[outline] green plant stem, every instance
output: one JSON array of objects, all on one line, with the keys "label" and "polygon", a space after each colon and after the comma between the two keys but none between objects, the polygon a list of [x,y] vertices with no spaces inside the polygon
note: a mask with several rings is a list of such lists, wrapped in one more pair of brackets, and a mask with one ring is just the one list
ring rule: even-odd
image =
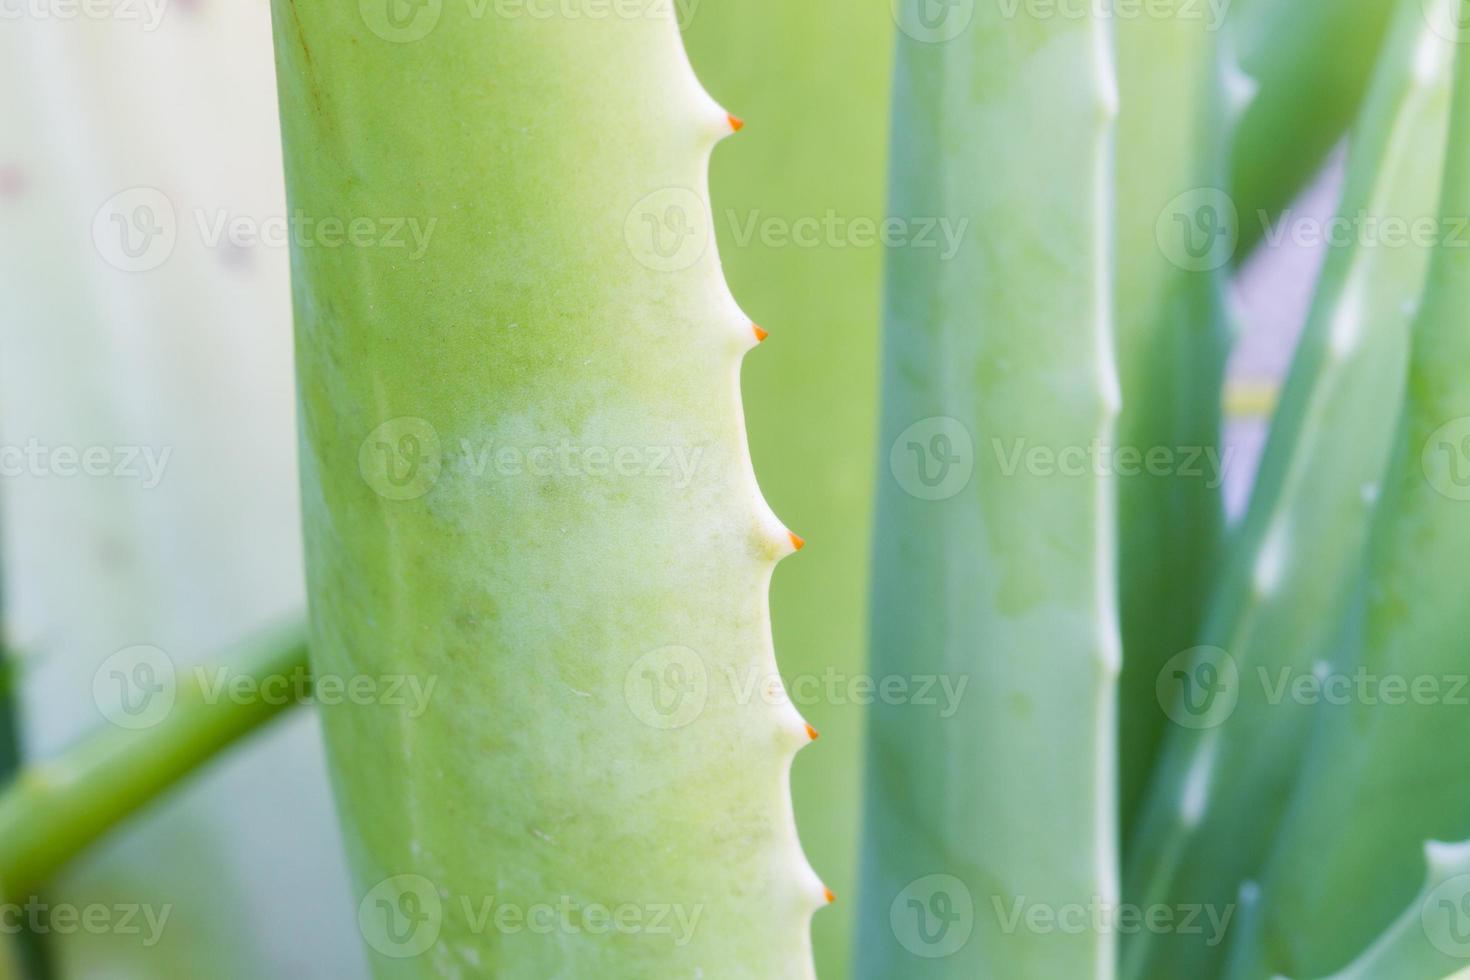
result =
[{"label": "green plant stem", "polygon": [[[179,675],[175,700],[167,715],[150,728],[132,730],[110,726],[89,736],[58,757],[26,766],[0,797],[0,893],[11,898],[28,894],[81,850],[224,749],[299,700],[287,697],[233,697],[211,690],[204,671],[186,671]],[[293,624],[272,631],[227,660],[234,677],[247,676],[259,687],[271,677],[305,678],[307,655],[304,626]]]},{"label": "green plant stem", "polygon": [[1354,117],[1363,98],[1395,4],[1381,0],[1254,0],[1232,11],[1230,29],[1240,74],[1237,82],[1254,93],[1237,91],[1237,97],[1248,97],[1232,138],[1230,191],[1241,221],[1236,260],[1243,259],[1262,240],[1267,220],[1278,215],[1321,166]]}]

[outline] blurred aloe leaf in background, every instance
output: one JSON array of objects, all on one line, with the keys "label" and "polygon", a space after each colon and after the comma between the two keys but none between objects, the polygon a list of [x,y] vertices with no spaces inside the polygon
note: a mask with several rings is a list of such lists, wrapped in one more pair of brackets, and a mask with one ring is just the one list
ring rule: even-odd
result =
[{"label": "blurred aloe leaf in background", "polygon": [[[1242,884],[1258,872],[1292,788],[1313,708],[1274,693],[1328,663],[1341,664],[1342,623],[1352,610],[1371,516],[1395,432],[1396,414],[1383,408],[1402,401],[1410,324],[1428,265],[1429,247],[1408,243],[1389,248],[1371,240],[1331,247],[1271,432],[1246,514],[1236,533],[1197,648],[1182,651],[1158,685],[1171,692],[1169,741],[1130,855],[1127,889],[1145,907],[1167,902],[1221,909],[1232,907]],[[1454,46],[1432,32],[1416,0],[1404,0],[1361,118],[1352,133],[1346,187],[1338,213],[1345,222],[1360,214],[1423,220],[1435,212],[1445,144]],[[1206,936],[1142,932],[1125,943],[1126,976],[1149,977],[1162,972],[1205,976],[1218,969],[1225,950]]]},{"label": "blurred aloe leaf in background", "polygon": [[1126,843],[1167,722],[1158,700],[1156,678],[1169,659],[1195,643],[1214,570],[1224,518],[1221,489],[1228,460],[1220,445],[1221,389],[1229,340],[1222,297],[1235,242],[1232,205],[1221,190],[1227,109],[1221,88],[1218,40],[1227,23],[1198,3],[1179,0],[1156,8],[1163,15],[1120,19],[1114,23],[1120,106],[1114,165],[1116,266],[1114,292],[1118,366],[1123,397],[1112,461],[1120,471],[1118,490],[1119,596],[1124,662],[1120,682],[1120,807],[1123,839]]},{"label": "blurred aloe leaf in background", "polygon": [[[1258,885],[1249,944],[1233,953],[1233,978],[1283,974],[1307,978],[1341,968],[1394,921],[1424,880],[1422,849],[1428,841],[1458,841],[1470,836],[1470,771],[1460,750],[1467,733],[1464,684],[1470,609],[1464,599],[1464,556],[1470,544],[1470,497],[1465,469],[1470,423],[1464,367],[1470,351],[1465,312],[1470,299],[1470,251],[1465,248],[1464,227],[1470,212],[1470,68],[1463,56],[1457,62],[1449,148],[1428,283],[1413,326],[1407,392],[1396,448],[1372,528],[1362,624],[1342,671],[1353,694],[1339,703],[1324,700],[1281,833]],[[1466,42],[1462,0],[1428,6],[1429,24],[1445,41]],[[1452,894],[1424,925],[1453,938],[1467,926]]]},{"label": "blurred aloe leaf in background", "polygon": [[[107,7],[106,17],[18,17],[0,33],[0,75],[10,93],[0,116],[0,444],[46,450],[0,481],[8,637],[20,653],[28,751],[43,759],[92,729],[134,719],[119,711],[136,677],[111,657],[127,648],[154,648],[181,670],[302,604],[298,539],[285,223],[267,12],[262,6],[199,1]],[[125,826],[40,893],[48,903],[143,905],[167,920],[154,946],[145,934],[50,934],[58,976],[350,976],[362,973],[361,956],[312,713],[302,711]],[[89,477],[56,448],[103,453]]]}]

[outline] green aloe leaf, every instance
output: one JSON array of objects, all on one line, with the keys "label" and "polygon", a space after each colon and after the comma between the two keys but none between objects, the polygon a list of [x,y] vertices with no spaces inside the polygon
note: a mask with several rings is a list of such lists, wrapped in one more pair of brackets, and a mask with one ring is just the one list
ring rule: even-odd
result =
[{"label": "green aloe leaf", "polygon": [[1220,389],[1228,346],[1221,284],[1235,241],[1222,201],[1220,165],[1222,110],[1214,24],[1191,0],[1178,0],[1165,8],[1168,15],[1120,19],[1115,26],[1120,96],[1116,168],[1117,196],[1116,306],[1118,367],[1124,397],[1113,458],[1118,475],[1120,595],[1124,658],[1120,686],[1120,760],[1122,825],[1126,842],[1168,721],[1157,701],[1156,676],[1165,663],[1197,638],[1223,523],[1221,492],[1225,462],[1220,450]]},{"label": "green aloe leaf", "polygon": [[359,17],[357,7],[279,2],[274,7],[289,199],[310,220],[397,219],[424,232],[422,250],[296,248],[294,260],[305,531],[315,677],[414,677],[440,691],[419,717],[378,703],[325,706],[322,716],[375,975],[811,977],[810,915],[828,899],[798,846],[788,785],[791,759],[812,735],[778,687],[766,593],[775,562],[800,546],[761,499],[746,448],[738,385],[741,359],[758,337],[721,278],[705,181],[710,150],[736,124],[698,86],[670,15],[593,18],[517,16],[518,7],[432,4],[405,18]]},{"label": "green aloe leaf", "polygon": [[1118,406],[1111,293],[1112,129],[1118,105],[1108,32],[1101,19],[1039,16],[1028,10],[977,4],[972,19],[926,18],[905,7],[897,55],[890,213],[939,215],[970,228],[954,257],[898,249],[888,257],[872,635],[873,673],[935,676],[965,692],[949,718],[905,704],[875,704],[871,721],[857,975],[876,978],[1105,977],[1112,975],[1113,934],[1086,921],[1088,907],[1117,901],[1115,696],[1120,653],[1115,613],[1114,480],[1077,459],[1096,443],[1109,444]]},{"label": "green aloe leaf", "polygon": [[[751,448],[763,491],[775,510],[812,541],[799,560],[781,564],[772,587],[772,623],[781,670],[797,707],[821,733],[819,748],[799,755],[792,772],[794,807],[804,849],[837,896],[837,904],[813,920],[813,942],[819,976],[850,977],[864,719],[883,679],[866,674],[865,634],[877,400],[877,355],[884,200],[888,97],[894,25],[888,3],[855,4],[848,0],[701,0],[691,4],[684,34],[694,67],[712,95],[750,120],[738,139],[727,142],[712,161],[711,184],[715,229],[727,278],[742,307],[772,335],[743,365],[743,385]],[[928,215],[911,215],[898,224],[897,248],[942,249],[946,240]],[[942,694],[912,685],[896,696],[942,708]]]},{"label": "green aloe leaf", "polygon": [[1427,872],[1423,886],[1408,907],[1361,956],[1326,980],[1457,980],[1470,972],[1465,960],[1470,957],[1470,843],[1448,844],[1432,841],[1423,848]]},{"label": "green aloe leaf", "polygon": [[[151,673],[153,688],[133,706],[110,712],[110,722],[55,757],[27,765],[0,795],[0,894],[13,898],[31,895],[78,853],[229,746],[304,699],[310,689],[303,623],[288,623],[261,634],[209,670],[199,669],[177,675],[155,647],[133,666],[164,667]],[[224,678],[237,692],[245,681],[249,696],[232,696]]]},{"label": "green aloe leaf", "polygon": [[[1461,571],[1470,539],[1470,469],[1464,451],[1470,444],[1470,400],[1462,371],[1470,350],[1464,311],[1470,301],[1470,261],[1463,230],[1470,211],[1470,70],[1462,57],[1457,62],[1449,149],[1428,284],[1414,327],[1406,400],[1395,456],[1373,526],[1359,651],[1334,702],[1324,704],[1286,820],[1260,884],[1259,928],[1251,945],[1235,954],[1234,977],[1317,976],[1342,968],[1403,909],[1422,884],[1422,842],[1470,837],[1470,774],[1464,754],[1451,749],[1466,738],[1466,642],[1470,627]],[[1454,0],[1429,20],[1440,31],[1466,10]]]},{"label": "green aloe leaf", "polygon": [[1241,216],[1239,258],[1259,244],[1269,220],[1279,214],[1314,175],[1357,114],[1388,31],[1394,5],[1390,0],[1237,0],[1230,13],[1230,47],[1237,66],[1231,87],[1242,111],[1232,138],[1230,192]]},{"label": "green aloe leaf", "polygon": [[[1383,409],[1402,401],[1411,319],[1422,290],[1431,250],[1426,243],[1382,241],[1374,227],[1364,226],[1352,241],[1332,249],[1275,419],[1250,502],[1196,650],[1182,650],[1156,677],[1159,695],[1175,724],[1128,862],[1127,893],[1146,906],[1165,902],[1228,910],[1242,884],[1258,873],[1283,814],[1312,717],[1312,703],[1293,700],[1299,685],[1313,682],[1320,665],[1337,659],[1335,649],[1359,579],[1369,522],[1394,442],[1396,415]],[[1455,50],[1426,23],[1417,0],[1405,0],[1361,120],[1355,131],[1340,217],[1351,223],[1359,214],[1405,225],[1433,220],[1444,153]],[[1218,969],[1223,950],[1213,932],[1141,932],[1126,942],[1128,976],[1207,975]]]}]

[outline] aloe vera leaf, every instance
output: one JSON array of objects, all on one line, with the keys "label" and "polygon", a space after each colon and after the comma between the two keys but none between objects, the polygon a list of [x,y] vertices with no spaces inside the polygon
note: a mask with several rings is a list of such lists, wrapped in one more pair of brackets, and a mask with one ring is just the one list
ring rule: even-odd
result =
[{"label": "aloe vera leaf", "polygon": [[[1168,721],[1158,705],[1155,680],[1160,667],[1197,638],[1222,525],[1220,433],[1220,392],[1227,346],[1220,278],[1228,265],[1230,241],[1207,238],[1203,261],[1197,261],[1197,212],[1217,207],[1223,176],[1216,174],[1221,108],[1214,36],[1196,4],[1178,0],[1164,16],[1120,19],[1115,25],[1120,102],[1117,144],[1117,213],[1116,303],[1118,368],[1123,394],[1116,444],[1138,454],[1135,467],[1121,473],[1118,487],[1121,617],[1124,657],[1120,685],[1120,802],[1125,842]],[[1153,460],[1162,451],[1172,463],[1160,469]],[[1182,229],[1172,221],[1177,216],[1187,220]]]},{"label": "aloe vera leaf", "polygon": [[[513,7],[430,6],[408,22],[360,18],[356,6],[278,3],[274,7],[288,198],[309,219],[395,216],[434,226],[424,251],[295,249],[294,256],[304,510],[315,673],[417,677],[439,692],[418,718],[384,704],[324,706],[323,719],[372,968],[377,976],[501,975],[811,977],[810,915],[827,900],[797,841],[788,788],[791,758],[811,737],[791,704],[745,681],[775,674],[766,592],[775,563],[800,545],[763,503],[749,460],[738,394],[739,362],[758,339],[726,288],[712,242],[705,172],[712,147],[733,125],[696,82],[667,9],[631,18],[515,17]],[[551,929],[516,928],[501,910],[547,922]],[[606,929],[607,910],[621,910],[628,928]]]},{"label": "aloe vera leaf", "polygon": [[252,690],[280,689],[281,695],[237,697],[214,685],[209,671],[191,670],[163,679],[135,723],[108,724],[55,757],[27,764],[0,795],[0,893],[11,897],[28,895],[94,841],[232,744],[298,701],[290,693],[305,689],[306,669],[305,626],[292,622],[256,636],[220,662],[233,683],[249,680]]},{"label": "aloe vera leaf", "polygon": [[[1110,440],[1118,404],[1111,317],[1112,132],[1117,99],[1108,32],[1098,19],[1046,18],[984,5],[947,41],[913,9],[904,9],[897,52],[890,213],[944,215],[971,228],[955,258],[895,249],[888,258],[872,622],[874,674],[930,674],[968,688],[948,719],[906,704],[874,704],[870,728],[857,968],[862,977],[1109,977],[1115,954],[1112,931],[1075,920],[1091,906],[1116,902],[1116,681],[1120,655],[1115,614],[1113,479],[1090,466],[1064,475],[1025,456],[1033,447],[1068,457]],[[1067,918],[1067,929],[1028,926],[1047,915]]]},{"label": "aloe vera leaf", "polygon": [[1461,903],[1470,893],[1470,843],[1449,844],[1431,841],[1423,847],[1424,864],[1427,868],[1421,889],[1408,906],[1377,940],[1349,965],[1324,980],[1454,980],[1470,970],[1465,961],[1470,945],[1455,936],[1457,930],[1462,937],[1470,920]]},{"label": "aloe vera leaf", "polygon": [[[821,733],[820,750],[800,754],[791,773],[797,822],[805,851],[838,897],[836,905],[813,920],[813,947],[819,977],[850,977],[864,718],[882,680],[866,673],[866,614],[878,390],[877,347],[883,246],[872,232],[883,217],[888,123],[886,115],[894,25],[887,3],[855,4],[848,0],[699,0],[684,35],[694,67],[712,95],[751,121],[739,138],[725,143],[712,162],[711,185],[716,232],[727,277],[739,302],[772,336],[744,363],[743,384],[752,456],[772,508],[815,542],[797,560],[780,565],[771,592],[773,627],[781,670],[798,708]],[[903,248],[944,247],[943,232],[914,214],[903,228]],[[943,691],[919,696],[921,680],[900,696],[944,710]],[[813,246],[811,226],[822,222]]]},{"label": "aloe vera leaf", "polygon": [[[1252,497],[1196,651],[1183,651],[1158,676],[1158,690],[1174,724],[1128,861],[1127,894],[1145,906],[1165,902],[1229,909],[1243,883],[1258,873],[1285,807],[1312,717],[1311,704],[1292,702],[1293,684],[1311,680],[1317,665],[1332,660],[1363,563],[1369,522],[1396,436],[1396,415],[1383,409],[1402,401],[1411,319],[1425,279],[1431,248],[1399,242],[1395,248],[1368,230],[1330,252],[1267,444]],[[1340,216],[1350,221],[1359,213],[1401,222],[1433,220],[1446,140],[1454,49],[1429,27],[1416,0],[1404,0],[1353,142]],[[1124,941],[1128,976],[1212,975],[1225,949],[1212,934],[1143,931]]]},{"label": "aloe vera leaf", "polygon": [[1467,508],[1463,433],[1470,406],[1462,369],[1470,349],[1464,314],[1470,295],[1470,265],[1458,227],[1470,213],[1470,71],[1461,57],[1457,62],[1449,146],[1440,209],[1441,244],[1435,250],[1421,309],[1414,323],[1405,406],[1397,447],[1371,534],[1361,648],[1344,695],[1320,711],[1299,784],[1260,883],[1262,922],[1257,947],[1236,954],[1237,977],[1322,975],[1343,967],[1403,909],[1422,883],[1421,842],[1470,836],[1470,774],[1462,753],[1435,748],[1458,745],[1465,737],[1464,679],[1470,621],[1460,571],[1470,539],[1470,512]]},{"label": "aloe vera leaf", "polygon": [[1388,32],[1393,4],[1384,0],[1252,0],[1231,10],[1231,42],[1249,98],[1232,136],[1230,190],[1241,220],[1237,258],[1243,258],[1261,241],[1268,221],[1282,211],[1314,174],[1355,117],[1366,94],[1373,69]]}]

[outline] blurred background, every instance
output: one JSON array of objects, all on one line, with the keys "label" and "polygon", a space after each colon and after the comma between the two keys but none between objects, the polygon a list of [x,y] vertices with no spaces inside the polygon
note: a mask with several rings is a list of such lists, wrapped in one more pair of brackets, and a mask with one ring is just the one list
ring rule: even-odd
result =
[{"label": "blurred background", "polygon": [[[32,0],[0,9],[0,212],[0,441],[9,455],[0,480],[3,610],[24,755],[42,760],[106,721],[93,690],[99,666],[118,649],[157,645],[181,665],[200,661],[303,607],[296,483],[287,244],[268,5],[264,0],[115,0],[86,7],[57,0]],[[745,361],[744,383],[756,472],[776,512],[811,543],[802,561],[781,564],[771,591],[778,657],[803,712],[823,738],[797,759],[793,788],[803,840],[814,866],[840,897],[813,925],[821,975],[847,976],[864,704],[839,692],[864,670],[869,509],[880,460],[875,437],[882,247],[852,225],[882,218],[893,19],[886,0],[672,0],[696,70],[714,97],[749,124],[715,152],[711,184],[720,248],[735,295],[772,338]],[[51,903],[143,903],[171,909],[161,936],[52,934],[46,940],[55,977],[365,977],[315,718],[303,709],[250,738],[106,839],[46,890]],[[1304,314],[1320,255],[1288,244],[1260,253],[1239,273],[1234,298],[1240,333],[1231,369],[1229,507],[1241,509],[1274,389]],[[1298,212],[1330,215],[1339,185],[1332,164],[1303,196]],[[107,462],[99,476],[65,472],[65,447]]]}]

